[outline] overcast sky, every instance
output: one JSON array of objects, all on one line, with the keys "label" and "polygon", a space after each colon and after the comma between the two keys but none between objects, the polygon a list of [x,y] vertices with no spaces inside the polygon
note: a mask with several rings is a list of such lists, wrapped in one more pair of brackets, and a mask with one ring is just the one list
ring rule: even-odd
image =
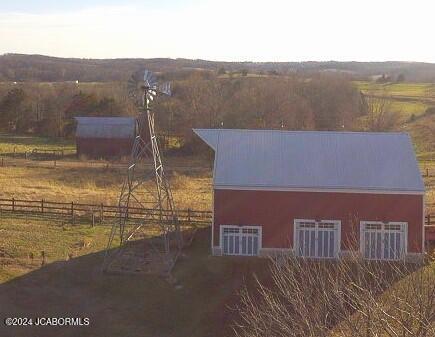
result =
[{"label": "overcast sky", "polygon": [[177,57],[232,61],[273,61],[336,60],[381,61],[390,60],[435,62],[435,0],[360,0],[300,0],[296,1],[264,0],[222,0],[218,1],[208,0],[124,0],[0,0],[0,53],[21,53],[84,58]]}]

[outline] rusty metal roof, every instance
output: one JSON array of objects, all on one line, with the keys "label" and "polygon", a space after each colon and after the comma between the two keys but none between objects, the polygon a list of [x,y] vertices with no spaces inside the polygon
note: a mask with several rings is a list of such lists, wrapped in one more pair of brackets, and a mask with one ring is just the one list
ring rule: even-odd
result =
[{"label": "rusty metal roof", "polygon": [[77,121],[76,137],[79,138],[134,138],[136,130],[136,119],[133,117],[74,117]]},{"label": "rusty metal roof", "polygon": [[215,129],[195,129],[194,132],[206,142],[215,152],[214,184],[216,188],[229,188],[233,187],[255,189],[267,188],[272,190],[287,189],[374,190],[393,191],[409,191],[420,192],[424,191],[424,185],[409,136],[405,133],[332,132],[299,131],[253,130]]}]

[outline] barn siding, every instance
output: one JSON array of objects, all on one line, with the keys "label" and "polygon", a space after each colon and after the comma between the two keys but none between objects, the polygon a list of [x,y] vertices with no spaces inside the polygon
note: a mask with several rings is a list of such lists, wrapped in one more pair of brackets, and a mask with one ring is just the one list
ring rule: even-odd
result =
[{"label": "barn siding", "polygon": [[261,225],[263,229],[263,248],[288,248],[293,246],[293,219],[342,220],[341,250],[359,249],[359,246],[353,248],[349,241],[353,238],[359,238],[359,221],[400,221],[408,223],[408,253],[422,253],[423,207],[423,195],[387,194],[314,192],[293,192],[238,190],[214,190],[214,241],[213,246],[219,246],[219,225],[229,224],[236,225]]},{"label": "barn siding", "polygon": [[102,138],[76,138],[76,142],[77,152],[78,155],[85,155],[89,157],[96,158],[106,157],[121,156],[130,156],[134,140],[133,138],[124,138],[126,139],[118,138],[119,139],[114,138],[110,139]]}]

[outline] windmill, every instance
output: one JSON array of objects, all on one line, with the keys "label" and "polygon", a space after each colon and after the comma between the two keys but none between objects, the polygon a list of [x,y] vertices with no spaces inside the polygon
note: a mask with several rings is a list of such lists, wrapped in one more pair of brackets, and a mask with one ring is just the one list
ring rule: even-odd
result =
[{"label": "windmill", "polygon": [[[171,268],[182,245],[182,239],[178,223],[172,194],[169,182],[166,177],[155,131],[155,116],[152,108],[152,102],[161,95],[170,96],[171,92],[170,82],[159,84],[154,74],[147,70],[135,72],[129,80],[127,87],[129,97],[134,101],[139,113],[137,120],[137,134],[133,146],[125,180],[122,186],[118,206],[118,218],[111,231],[103,267],[104,271],[129,272],[152,272],[163,273]],[[128,211],[133,208],[144,217],[139,221],[130,219]],[[119,247],[115,248],[114,242],[119,238]]]}]

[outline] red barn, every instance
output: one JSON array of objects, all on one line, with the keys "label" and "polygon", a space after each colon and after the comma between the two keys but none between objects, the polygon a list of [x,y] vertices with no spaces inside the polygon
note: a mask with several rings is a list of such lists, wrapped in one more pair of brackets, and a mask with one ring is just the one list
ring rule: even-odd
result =
[{"label": "red barn", "polygon": [[409,136],[403,133],[322,132],[255,130],[198,129],[194,132],[215,151],[213,205],[214,215],[211,246],[213,255],[273,255],[279,253],[291,253],[301,256],[315,258],[338,258],[357,250],[363,258],[380,260],[419,259],[424,251],[424,186]]},{"label": "red barn", "polygon": [[75,117],[77,122],[76,135],[76,140],[77,156],[84,155],[93,158],[119,157],[130,155],[137,130],[136,119],[132,117]]}]

